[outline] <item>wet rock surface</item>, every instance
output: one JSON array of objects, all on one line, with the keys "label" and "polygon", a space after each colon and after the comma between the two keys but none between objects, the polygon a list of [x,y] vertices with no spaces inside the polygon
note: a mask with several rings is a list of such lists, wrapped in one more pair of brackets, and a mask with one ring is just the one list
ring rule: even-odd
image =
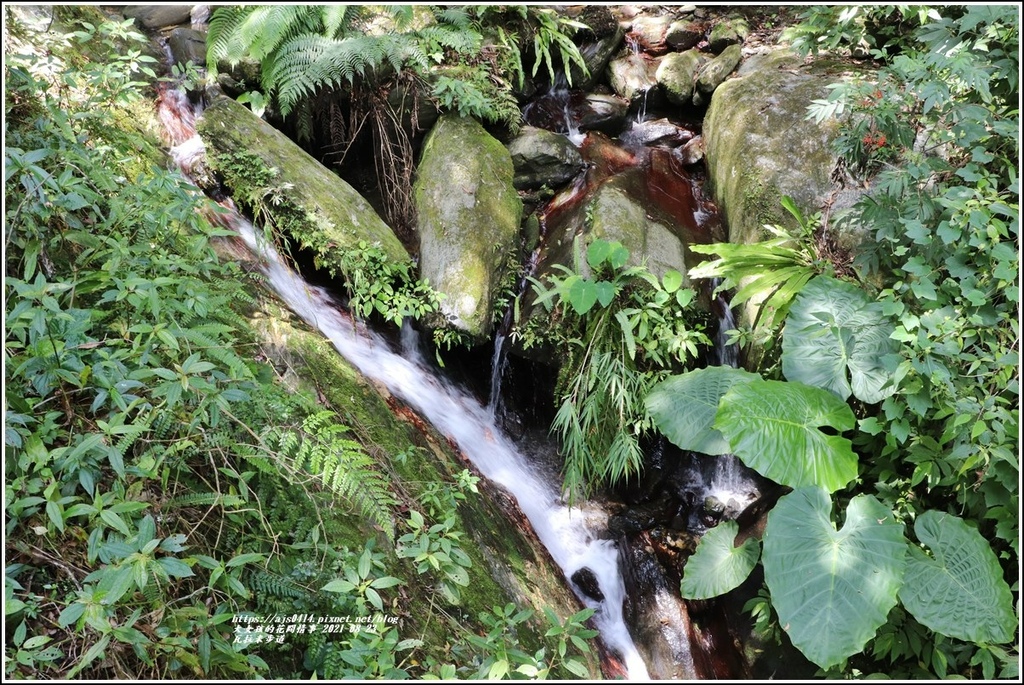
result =
[{"label": "wet rock surface", "polygon": [[552,188],[558,188],[576,176],[584,167],[584,161],[577,148],[564,136],[535,127],[527,126],[508,145],[515,171],[514,184],[517,189],[537,188],[546,185]]}]

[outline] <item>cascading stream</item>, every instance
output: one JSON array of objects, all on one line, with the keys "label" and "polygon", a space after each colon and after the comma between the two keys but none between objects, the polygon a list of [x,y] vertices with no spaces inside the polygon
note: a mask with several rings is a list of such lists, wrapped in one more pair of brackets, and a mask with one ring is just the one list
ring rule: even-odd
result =
[{"label": "cascading stream", "polygon": [[[284,263],[273,247],[258,238],[252,224],[233,211],[220,219],[237,230],[250,249],[264,260],[264,270],[270,286],[297,315],[329,339],[342,356],[365,376],[385,386],[451,440],[485,477],[513,493],[542,543],[568,579],[582,569],[589,569],[598,582],[603,602],[577,592],[582,602],[595,610],[594,622],[606,647],[621,659],[630,679],[648,680],[648,671],[631,638],[622,611],[625,588],[619,566],[619,554],[616,544],[599,536],[606,529],[607,513],[570,508],[561,503],[557,489],[531,467],[527,458],[500,430],[491,411],[420,363],[393,352],[387,341],[364,327],[354,325],[324,289],[310,285]],[[203,153],[203,144],[194,131],[194,115],[182,93],[167,88],[158,101],[159,115],[167,125],[172,155],[187,176]],[[232,211],[231,200],[222,203]]]},{"label": "cascading stream", "polygon": [[273,249],[259,241],[250,224],[240,219],[238,230],[251,249],[266,260],[266,273],[269,284],[295,313],[326,336],[340,353],[364,375],[382,384],[427,419],[434,427],[453,440],[484,476],[512,492],[540,539],[568,579],[581,568],[589,568],[597,578],[605,598],[603,602],[581,597],[589,606],[596,608],[595,621],[607,646],[620,655],[631,679],[647,679],[646,667],[637,652],[621,615],[624,586],[618,567],[618,549],[612,541],[598,539],[599,530],[583,510],[572,510],[560,503],[557,491],[531,468],[525,456],[503,434],[488,409],[420,364],[393,353],[386,341],[367,329],[357,329],[322,289],[310,285],[283,264]]}]

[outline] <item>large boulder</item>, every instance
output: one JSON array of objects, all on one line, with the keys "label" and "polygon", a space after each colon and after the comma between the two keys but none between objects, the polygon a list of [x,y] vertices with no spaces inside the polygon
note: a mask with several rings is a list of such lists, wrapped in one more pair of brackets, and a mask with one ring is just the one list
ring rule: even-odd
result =
[{"label": "large boulder", "polygon": [[255,115],[246,107],[227,97],[214,99],[197,123],[197,130],[207,148],[211,165],[220,172],[236,197],[247,198],[266,190],[268,170],[276,170],[269,182],[275,190],[279,201],[264,203],[263,209],[269,213],[275,225],[285,230],[300,244],[313,250],[320,265],[336,272],[346,251],[360,248],[361,242],[380,248],[391,262],[408,262],[409,255],[391,229],[384,223],[365,199],[347,183],[318,162],[283,134]]},{"label": "large boulder", "polygon": [[667,16],[660,16],[642,15],[633,20],[630,33],[640,49],[652,55],[662,55],[669,51],[669,47],[666,43],[666,35],[673,18]]},{"label": "large boulder", "polygon": [[735,77],[721,84],[714,92],[704,123],[704,142],[708,176],[715,198],[726,218],[730,242],[754,242],[761,239],[763,224],[779,224],[795,228],[795,220],[781,207],[779,200],[784,195],[791,196],[806,215],[817,211],[829,199],[834,207],[851,205],[860,192],[838,188],[830,178],[838,158],[829,145],[837,133],[834,120],[817,123],[807,119],[807,107],[813,100],[827,98],[829,84],[842,80],[845,69],[830,61],[818,61],[808,65],[787,50],[778,50],[771,53],[753,56],[746,60]]},{"label": "large boulder", "polygon": [[587,94],[579,107],[573,110],[578,120],[579,128],[584,131],[597,130],[613,135],[617,134],[624,127],[629,108],[629,102],[615,95]]},{"label": "large boulder", "polygon": [[668,28],[665,38],[666,42],[672,49],[680,52],[689,50],[696,47],[704,37],[704,31],[702,26],[696,22],[688,21],[675,21]]},{"label": "large boulder", "polygon": [[449,323],[478,341],[486,338],[491,331],[493,302],[504,275],[508,256],[516,247],[522,211],[522,203],[513,185],[514,170],[510,152],[474,119],[449,114],[441,117],[425,141],[414,187],[414,194],[420,240],[420,272],[433,288],[447,295],[442,304],[442,311]]},{"label": "large boulder", "polygon": [[668,271],[673,269],[686,274],[686,246],[677,234],[666,224],[651,217],[645,204],[629,188],[625,179],[620,177],[605,183],[595,193],[589,210],[593,219],[588,241],[599,238],[620,241],[630,252],[630,263],[639,264],[645,260],[649,270],[660,278]]},{"label": "large boulder", "polygon": [[143,28],[158,29],[190,23],[192,5],[151,5],[149,6],[125,6],[121,12],[127,17],[135,19]]},{"label": "large boulder", "polygon": [[557,188],[577,175],[584,166],[583,160],[577,148],[564,136],[540,128],[525,126],[520,132],[508,145],[515,171],[514,184],[517,189],[534,189],[546,185],[551,188]]},{"label": "large boulder", "polygon": [[[697,93],[701,94],[705,102],[710,99],[710,95],[740,63],[742,55],[740,46],[735,44],[727,47],[704,67],[697,78],[696,87]],[[695,92],[694,103],[698,104],[696,96]]]},{"label": "large boulder", "polygon": [[660,60],[652,59],[642,53],[636,53],[627,50],[621,53],[609,62],[607,69],[608,82],[617,95],[630,101],[635,101],[641,98],[657,84],[655,76]]},{"label": "large boulder", "polygon": [[[781,197],[790,196],[806,217],[828,205],[834,213],[851,206],[864,191],[835,184],[831,178],[838,160],[830,145],[838,130],[833,119],[818,123],[807,119],[807,106],[814,100],[828,97],[827,85],[842,80],[848,72],[834,62],[821,60],[808,65],[785,49],[748,58],[735,76],[715,89],[704,123],[703,135],[708,179],[717,203],[727,222],[729,243],[753,243],[767,238],[762,227],[767,223],[797,229],[797,222],[780,204]],[[737,314],[743,323],[749,324],[755,320],[759,303],[749,299]],[[854,233],[833,236],[841,247],[852,251],[864,237]],[[747,358],[747,365],[756,364],[756,352]]]},{"label": "large boulder", "polygon": [[190,61],[197,67],[205,67],[207,51],[205,34],[190,28],[180,27],[173,29],[167,40],[167,45],[175,65],[185,65]]},{"label": "large boulder", "polygon": [[662,60],[656,72],[656,80],[661,87],[670,103],[681,106],[689,105],[691,103],[698,71],[706,61],[706,57],[696,49],[691,49],[684,52],[669,54]]}]

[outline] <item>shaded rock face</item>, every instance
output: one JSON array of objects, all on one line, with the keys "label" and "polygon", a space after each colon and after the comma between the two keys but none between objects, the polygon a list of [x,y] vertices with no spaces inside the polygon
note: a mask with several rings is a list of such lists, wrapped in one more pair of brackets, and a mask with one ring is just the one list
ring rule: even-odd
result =
[{"label": "shaded rock face", "polygon": [[448,296],[442,302],[442,312],[452,325],[477,340],[486,339],[491,329],[493,300],[503,277],[507,255],[516,247],[523,205],[513,186],[514,170],[510,152],[471,118],[443,115],[425,141],[414,187],[414,194],[420,241],[420,268],[422,277],[436,290]]},{"label": "shaded rock face", "polygon": [[627,544],[621,553],[626,588],[624,614],[633,634],[634,642],[646,663],[650,677],[657,680],[678,679],[693,680],[700,677],[694,662],[691,643],[691,623],[684,603],[670,586],[644,535]]},{"label": "shaded rock face", "polygon": [[546,185],[552,188],[559,187],[577,175],[584,166],[584,162],[577,148],[564,136],[539,128],[527,126],[508,145],[515,171],[514,184],[517,189],[531,189]]},{"label": "shaded rock face", "polygon": [[625,32],[618,24],[614,23],[614,28],[611,32],[604,35],[599,35],[596,42],[587,43],[581,47],[581,53],[589,71],[585,77],[578,67],[573,66],[570,72],[573,86],[587,91],[600,83],[610,60],[622,44]]},{"label": "shaded rock face", "polygon": [[[358,248],[360,241],[379,247],[394,262],[408,262],[409,255],[390,228],[383,222],[366,200],[347,183],[327,169],[271,125],[256,116],[245,106],[227,97],[214,99],[197,122],[197,129],[216,169],[218,156],[244,153],[257,155],[266,166],[280,171],[275,180],[280,195],[291,207],[269,202],[265,204],[276,225],[284,227],[296,241],[318,253],[321,265],[330,268],[339,264],[344,251]],[[237,193],[255,189],[231,188]]]},{"label": "shaded rock face", "polygon": [[157,5],[153,6],[124,6],[122,13],[127,17],[132,18],[139,22],[144,28],[155,29],[165,28],[182,24],[190,23],[192,5]]},{"label": "shaded rock face", "polygon": [[588,94],[579,108],[578,123],[580,129],[586,131],[593,130],[602,131],[613,134],[623,129],[629,106],[628,101],[613,95]]},{"label": "shaded rock face", "polygon": [[729,225],[729,242],[754,242],[761,239],[763,224],[779,224],[795,228],[795,221],[778,203],[783,195],[790,195],[805,214],[814,213],[827,199],[835,200],[834,208],[850,205],[860,193],[837,188],[829,178],[837,160],[829,145],[836,133],[833,122],[815,123],[806,119],[806,107],[812,100],[827,97],[826,85],[843,79],[843,71],[825,61],[808,65],[784,49],[753,56],[746,60],[735,77],[726,81],[715,90],[704,124],[704,140],[709,182]]},{"label": "shaded rock face", "polygon": [[175,64],[184,65],[190,61],[197,66],[205,66],[206,60],[206,37],[204,33],[188,28],[175,28],[168,37],[168,46]]}]

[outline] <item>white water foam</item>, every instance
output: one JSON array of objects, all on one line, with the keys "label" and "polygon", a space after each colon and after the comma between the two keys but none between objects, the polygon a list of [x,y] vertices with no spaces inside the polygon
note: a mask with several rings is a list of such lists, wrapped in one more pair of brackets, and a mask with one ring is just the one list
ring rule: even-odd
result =
[{"label": "white water foam", "polygon": [[558,491],[532,469],[524,456],[499,429],[491,412],[469,395],[440,378],[424,366],[392,352],[386,340],[363,328],[358,329],[338,310],[325,290],[308,284],[281,261],[272,247],[259,240],[251,225],[239,217],[239,232],[250,248],[265,259],[268,282],[292,310],[327,337],[339,352],[363,374],[385,385],[391,393],[405,401],[447,437],[451,438],[484,476],[512,492],[540,539],[567,578],[584,566],[594,572],[606,600],[600,602],[581,596],[581,600],[596,611],[594,619],[606,646],[621,657],[630,679],[646,680],[650,677],[624,622],[622,611],[625,588],[619,569],[617,547],[613,541],[598,539],[594,519],[578,509],[572,510],[560,503]]}]

